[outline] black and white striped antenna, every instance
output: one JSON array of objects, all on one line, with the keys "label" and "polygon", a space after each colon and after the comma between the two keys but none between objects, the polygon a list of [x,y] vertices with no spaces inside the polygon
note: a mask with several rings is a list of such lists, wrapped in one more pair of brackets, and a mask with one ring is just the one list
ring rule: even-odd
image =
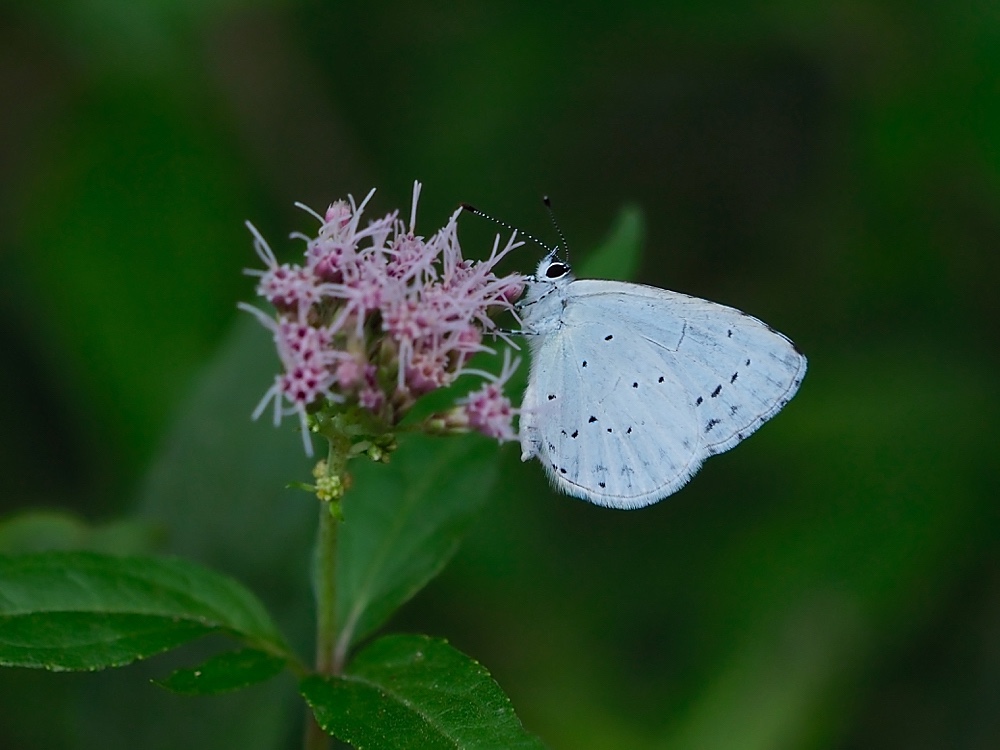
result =
[{"label": "black and white striped antenna", "polygon": [[561,245],[560,246],[563,252],[563,261],[569,264],[569,250],[567,240],[556,219],[549,196],[543,196],[543,201],[550,219],[555,229]]},{"label": "black and white striped antenna", "polygon": [[[462,202],[460,208],[472,214],[485,219],[513,232],[515,232],[538,245],[548,252],[551,252],[556,249],[549,246],[533,235],[522,230],[508,223],[482,211],[468,203]],[[543,199],[548,206],[548,197]]]}]

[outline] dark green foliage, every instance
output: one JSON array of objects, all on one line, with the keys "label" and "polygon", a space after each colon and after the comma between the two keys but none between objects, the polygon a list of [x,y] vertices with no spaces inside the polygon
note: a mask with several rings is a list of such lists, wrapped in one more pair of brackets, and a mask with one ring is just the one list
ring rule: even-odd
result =
[{"label": "dark green foliage", "polygon": [[[555,243],[539,198],[551,194],[578,273],[624,204],[638,205],[645,216],[645,251],[637,279],[743,308],[792,336],[810,359],[810,374],[792,405],[738,450],[713,459],[681,494],[641,513],[610,513],[549,492],[538,466],[519,464],[516,446],[503,447],[491,502],[475,499],[448,522],[457,532],[477,512],[470,536],[441,577],[400,611],[388,628],[439,635],[487,666],[528,728],[554,748],[781,748],[990,747],[1000,745],[996,706],[1000,528],[993,428],[1000,417],[996,386],[1000,211],[999,21],[988,4],[800,4],[769,8],[733,3],[588,3],[565,10],[524,2],[427,8],[403,3],[170,4],[34,4],[21,1],[5,9],[0,202],[0,386],[0,511],[61,508],[96,524],[30,523],[0,530],[7,549],[82,548],[111,553],[174,553],[225,572],[259,596],[298,654],[311,653],[308,573],[315,509],[308,496],[281,488],[309,476],[297,433],[247,418],[275,371],[266,334],[236,320],[235,300],[252,296],[240,268],[256,264],[242,221],[250,218],[271,238],[314,224],[290,205],[300,199],[315,207],[378,186],[374,212],[405,206],[414,177],[426,183],[419,228],[437,227],[463,199]],[[301,698],[287,677],[212,699],[179,697],[145,682],[210,658],[210,654],[166,666],[158,660],[99,675],[52,675],[36,670],[0,669],[0,745],[23,748],[297,747]],[[488,445],[416,440],[385,481],[429,499],[408,477],[433,451],[484,473]],[[403,588],[376,587],[363,631],[374,628],[448,557],[441,553]],[[465,250],[485,255],[495,227],[464,219]],[[509,261],[530,273],[543,251],[529,244]]]},{"label": "dark green foliage", "polygon": [[324,680],[318,677],[307,678],[300,687],[322,727],[358,748],[395,748],[399,750],[448,750],[454,748],[475,748],[502,750],[543,750],[539,741],[525,732],[508,699],[481,665],[465,656],[441,640],[420,636],[397,635],[380,638],[360,652],[343,676]]}]

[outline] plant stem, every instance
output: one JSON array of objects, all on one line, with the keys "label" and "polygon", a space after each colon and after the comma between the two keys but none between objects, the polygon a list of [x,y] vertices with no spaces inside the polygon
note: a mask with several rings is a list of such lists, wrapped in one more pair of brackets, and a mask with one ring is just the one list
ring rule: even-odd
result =
[{"label": "plant stem", "polygon": [[[316,639],[315,670],[320,676],[333,676],[339,673],[341,665],[337,663],[335,655],[337,637],[336,624],[336,558],[339,517],[339,509],[324,501],[320,507],[313,572],[317,630]],[[307,708],[304,750],[329,750],[330,738],[317,724],[311,710]]]},{"label": "plant stem", "polygon": [[326,502],[320,506],[320,514],[316,545],[314,580],[317,614],[317,627],[315,668],[320,675],[329,676],[337,673],[334,657],[335,645],[337,640],[336,623],[336,558],[338,523],[335,512]]}]

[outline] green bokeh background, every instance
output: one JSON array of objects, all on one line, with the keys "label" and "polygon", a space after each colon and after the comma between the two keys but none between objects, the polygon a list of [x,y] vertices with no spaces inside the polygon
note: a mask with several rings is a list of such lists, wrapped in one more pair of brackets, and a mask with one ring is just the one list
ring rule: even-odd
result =
[{"label": "green bokeh background", "polygon": [[[98,524],[126,515],[158,521],[153,540],[125,530],[123,544],[180,552],[238,575],[264,596],[297,643],[306,643],[310,604],[305,579],[313,511],[306,496],[283,490],[276,480],[307,477],[295,431],[248,424],[273,364],[266,337],[237,315],[235,301],[252,297],[252,282],[239,272],[255,262],[243,221],[250,218],[289,258],[296,247],[281,237],[314,226],[292,201],[319,207],[377,185],[376,211],[408,206],[413,178],[425,182],[420,225],[437,226],[466,200],[543,237],[552,236],[538,198],[550,193],[577,259],[598,243],[626,202],[645,210],[647,232],[641,280],[744,308],[794,338],[810,359],[810,373],[788,410],[739,449],[710,461],[690,487],[647,511],[616,513],[550,493],[538,465],[520,465],[515,445],[500,449],[503,480],[464,548],[443,575],[397,616],[391,627],[442,636],[489,667],[526,723],[553,748],[1000,748],[1000,519],[996,459],[1000,205],[1000,12],[989,2],[617,2],[457,4],[123,0],[5,2],[0,12],[0,510],[68,509]],[[163,660],[105,675],[0,674],[0,747],[296,747],[299,717],[290,682],[256,689],[246,698],[176,699],[144,681],[168,668]],[[494,230],[466,222],[462,233],[473,256]],[[239,712],[268,691],[271,711]],[[178,445],[178,435],[198,435],[199,451]],[[539,255],[529,248],[519,258],[529,271]],[[222,402],[232,419],[206,418]]]}]

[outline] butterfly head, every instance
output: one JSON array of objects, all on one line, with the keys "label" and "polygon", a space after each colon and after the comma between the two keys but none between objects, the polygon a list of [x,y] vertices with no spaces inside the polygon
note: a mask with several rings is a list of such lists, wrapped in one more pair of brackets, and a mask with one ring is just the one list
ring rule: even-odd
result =
[{"label": "butterfly head", "polygon": [[556,298],[561,295],[557,294],[575,279],[568,263],[556,257],[557,249],[554,249],[542,259],[537,268],[535,275],[529,278],[525,293],[519,304],[524,309],[546,298],[555,293]]},{"label": "butterfly head", "polygon": [[540,284],[546,284],[561,285],[567,283],[572,279],[572,273],[571,268],[568,263],[557,257],[558,247],[551,250],[540,262],[536,270],[534,281]]}]

